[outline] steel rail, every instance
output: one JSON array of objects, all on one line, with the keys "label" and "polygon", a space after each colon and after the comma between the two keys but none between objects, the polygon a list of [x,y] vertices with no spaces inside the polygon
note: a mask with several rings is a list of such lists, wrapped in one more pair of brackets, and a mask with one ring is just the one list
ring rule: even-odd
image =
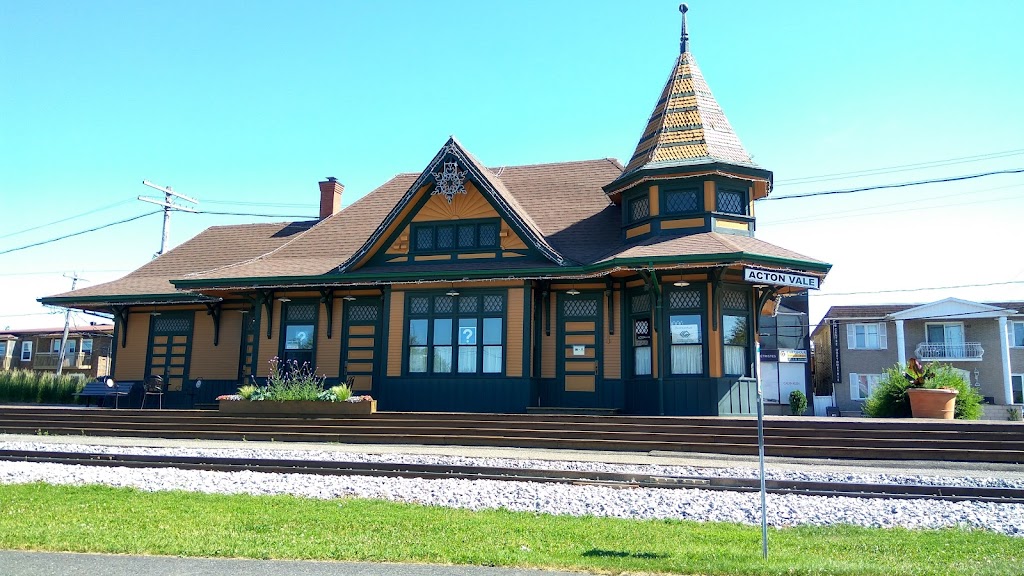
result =
[{"label": "steel rail", "polygon": [[[752,492],[759,490],[759,479],[663,475],[497,467],[411,464],[382,462],[349,462],[308,460],[228,458],[204,456],[177,456],[38,451],[32,450],[0,450],[0,461],[32,462],[111,467],[166,468],[229,472],[248,471],[291,474],[381,476],[434,479],[456,479],[559,483],[625,488],[701,489]],[[987,487],[819,482],[795,480],[766,480],[767,489],[769,493],[812,496],[870,498],[924,499],[1024,504],[1024,489]]]}]

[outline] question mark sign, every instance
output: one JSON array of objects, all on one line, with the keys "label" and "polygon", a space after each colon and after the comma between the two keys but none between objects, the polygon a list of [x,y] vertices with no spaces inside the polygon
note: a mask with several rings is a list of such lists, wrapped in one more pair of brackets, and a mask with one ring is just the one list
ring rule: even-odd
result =
[{"label": "question mark sign", "polygon": [[465,328],[462,332],[464,339],[465,343],[470,343],[473,335],[473,330],[469,328]]}]

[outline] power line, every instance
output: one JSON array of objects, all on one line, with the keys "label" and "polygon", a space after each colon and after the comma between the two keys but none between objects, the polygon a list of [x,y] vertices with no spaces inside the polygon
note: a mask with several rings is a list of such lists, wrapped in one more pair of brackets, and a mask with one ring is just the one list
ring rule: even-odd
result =
[{"label": "power line", "polygon": [[1014,280],[1012,281],[1006,281],[987,283],[971,284],[947,286],[911,288],[905,289],[875,290],[852,292],[826,293],[808,293],[813,296],[823,297],[890,293],[915,292],[967,288],[986,287],[1019,284],[1024,284],[1024,280],[1019,281]]},{"label": "power line", "polygon": [[262,206],[267,207],[296,208],[306,208],[314,206],[316,204],[308,203],[283,203],[263,202],[239,201],[215,200],[204,200],[208,204],[233,205]]},{"label": "power line", "polygon": [[1024,173],[1024,168],[999,170],[975,174],[924,180],[892,184],[886,184],[839,190],[835,190],[793,194],[785,196],[767,197],[760,200],[763,201],[782,200],[820,196],[849,194],[859,192],[906,187],[929,184],[952,182],[973,179],[995,175]]},{"label": "power line", "polygon": [[0,255],[15,252],[29,248],[47,244],[72,237],[100,230],[139,219],[148,216],[162,212],[160,211],[153,211],[122,220],[106,224],[86,230],[76,232],[55,238],[1,251]]},{"label": "power line", "polygon": [[1024,149],[1013,150],[940,160],[854,171],[793,178],[776,181],[776,186],[809,184],[807,183],[854,178],[871,175],[875,175],[917,170],[918,169],[937,167],[1014,156],[1024,154]]},{"label": "power line", "polygon": [[61,223],[89,215],[101,211],[105,210],[131,202],[131,200],[123,200],[119,202],[101,207],[85,212],[47,223],[2,235],[0,235],[0,239],[6,238]]},{"label": "power line", "polygon": [[307,220],[314,220],[318,218],[316,216],[302,215],[270,214],[243,213],[231,212],[207,211],[196,211],[197,214],[217,215],[234,216],[248,216],[255,217],[278,218],[301,218]]}]

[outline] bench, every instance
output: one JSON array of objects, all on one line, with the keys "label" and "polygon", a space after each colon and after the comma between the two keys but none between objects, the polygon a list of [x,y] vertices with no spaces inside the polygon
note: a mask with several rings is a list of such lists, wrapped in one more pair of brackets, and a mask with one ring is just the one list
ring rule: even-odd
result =
[{"label": "bench", "polygon": [[[112,386],[108,386],[104,380],[96,380],[87,383],[80,392],[74,394],[75,397],[85,397],[87,400],[87,407],[91,405],[91,398],[96,397],[102,399],[109,397],[113,397],[115,402],[115,408],[117,408],[119,398],[129,396],[134,385],[134,382],[117,382]],[[100,401],[97,406],[101,406]]]}]

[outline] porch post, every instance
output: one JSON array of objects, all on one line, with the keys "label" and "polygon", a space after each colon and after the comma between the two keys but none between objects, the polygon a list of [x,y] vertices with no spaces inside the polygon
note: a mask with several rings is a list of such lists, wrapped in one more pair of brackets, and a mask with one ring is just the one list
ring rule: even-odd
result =
[{"label": "porch post", "polygon": [[900,319],[895,321],[896,331],[896,341],[898,357],[898,362],[901,366],[905,366],[907,361],[906,352],[906,348],[904,326],[904,320]]},{"label": "porch post", "polygon": [[1013,404],[1013,399],[1011,381],[1011,370],[1009,354],[1009,342],[1007,330],[1007,320],[1005,316],[999,316],[998,321],[1000,351],[1002,370],[1003,386],[1005,399],[1004,404]]}]

